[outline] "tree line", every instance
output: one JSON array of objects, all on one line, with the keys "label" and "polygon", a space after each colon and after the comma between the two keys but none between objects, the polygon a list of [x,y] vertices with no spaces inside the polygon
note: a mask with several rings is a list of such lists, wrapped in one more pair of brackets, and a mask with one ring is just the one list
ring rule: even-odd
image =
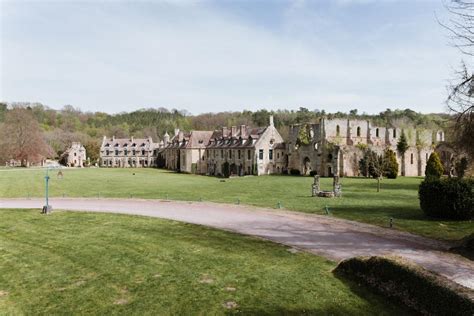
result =
[{"label": "tree line", "polygon": [[122,138],[133,136],[137,138],[151,136],[156,143],[161,139],[165,132],[172,134],[176,128],[183,130],[214,130],[226,126],[248,125],[253,126],[267,126],[270,114],[274,116],[275,125],[285,139],[287,139],[290,125],[297,124],[313,123],[322,118],[347,118],[368,120],[375,124],[385,126],[412,126],[435,129],[447,127],[451,119],[450,115],[445,113],[433,114],[422,114],[409,109],[401,110],[394,110],[388,109],[375,115],[360,113],[356,110],[352,110],[348,113],[341,112],[329,113],[323,110],[310,110],[301,106],[298,110],[277,110],[271,111],[264,109],[253,111],[248,110],[231,112],[207,113],[192,115],[186,111],[174,109],[170,110],[162,107],[143,109],[115,114],[110,114],[102,112],[85,112],[68,104],[59,110],[54,109],[39,103],[0,103],[0,133],[2,137],[0,159],[2,163],[10,159],[35,161],[40,157],[58,158],[74,140],[83,143],[93,163],[98,159],[100,142],[104,135]]}]

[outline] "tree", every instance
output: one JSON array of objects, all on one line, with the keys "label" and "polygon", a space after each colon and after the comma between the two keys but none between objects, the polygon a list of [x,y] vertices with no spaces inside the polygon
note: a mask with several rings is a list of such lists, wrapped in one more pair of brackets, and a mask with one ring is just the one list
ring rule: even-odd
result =
[{"label": "tree", "polygon": [[30,110],[22,108],[14,108],[6,113],[5,117],[5,121],[2,127],[0,144],[0,148],[5,152],[5,156],[9,159],[19,160],[22,166],[26,166],[31,162],[38,162],[45,158],[54,154],[51,148],[46,143],[38,123],[33,116]]},{"label": "tree", "polygon": [[468,160],[466,157],[462,157],[455,165],[456,173],[459,178],[463,178],[467,169],[468,165]]},{"label": "tree", "polygon": [[397,161],[395,152],[388,148],[385,152],[384,156],[385,162],[385,166],[384,173],[387,178],[391,179],[395,179],[397,178],[399,166]]},{"label": "tree", "polygon": [[[453,130],[454,134],[455,144],[472,158],[474,158],[474,82],[473,65],[461,59],[461,64],[458,71],[455,72],[455,77],[448,86],[449,94],[447,100],[448,107],[454,114]],[[462,56],[467,56],[467,60],[472,63],[474,55],[474,2],[463,0],[456,0],[445,6],[450,16],[448,23],[439,22],[450,33],[450,41],[453,46],[459,50]]]},{"label": "tree", "polygon": [[405,154],[409,147],[404,131],[402,129],[402,131],[401,135],[397,144],[397,150],[400,154],[402,159],[402,176],[405,176]]},{"label": "tree", "polygon": [[370,149],[367,149],[364,154],[364,156],[359,162],[359,167],[362,174],[367,177],[369,176],[377,180],[377,192],[380,192],[380,182],[385,171],[386,167],[386,163],[384,157],[381,155],[379,155]]},{"label": "tree", "polygon": [[99,161],[100,157],[100,145],[98,141],[92,140],[88,140],[84,145],[85,150],[86,148],[86,154],[89,159],[90,159],[90,163],[93,164]]},{"label": "tree", "polygon": [[428,159],[425,171],[425,176],[428,178],[438,179],[440,178],[444,171],[441,161],[438,154],[435,152],[433,152]]}]

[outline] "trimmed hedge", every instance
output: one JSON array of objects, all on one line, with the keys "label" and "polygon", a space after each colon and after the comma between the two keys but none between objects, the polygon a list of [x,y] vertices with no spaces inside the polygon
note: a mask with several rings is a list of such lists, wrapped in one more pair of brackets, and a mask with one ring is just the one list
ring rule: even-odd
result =
[{"label": "trimmed hedge", "polygon": [[474,215],[474,180],[470,179],[450,178],[440,179],[428,178],[421,183],[419,187],[419,194],[420,206],[424,213],[431,217],[458,220],[470,220]]},{"label": "trimmed hedge", "polygon": [[381,257],[356,257],[341,261],[334,271],[335,274],[349,278],[362,283],[377,292],[422,314],[437,315],[474,315],[474,292],[446,278],[428,271],[420,267],[406,262],[399,258]]}]

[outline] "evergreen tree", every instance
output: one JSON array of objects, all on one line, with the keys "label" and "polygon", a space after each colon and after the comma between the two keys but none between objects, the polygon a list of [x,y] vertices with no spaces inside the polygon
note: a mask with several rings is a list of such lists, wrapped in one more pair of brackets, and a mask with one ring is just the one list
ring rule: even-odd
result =
[{"label": "evergreen tree", "polygon": [[405,154],[409,147],[404,131],[402,129],[402,131],[401,135],[397,144],[397,150],[401,156],[402,160],[402,176],[405,176]]},{"label": "evergreen tree", "polygon": [[426,177],[429,178],[439,179],[443,173],[444,171],[441,161],[438,154],[434,151],[430,156],[427,162],[425,173]]},{"label": "evergreen tree", "polygon": [[398,174],[399,166],[397,161],[395,152],[390,149],[385,150],[385,155],[384,159],[385,161],[384,168],[385,166],[384,172],[387,178],[392,179],[396,179]]}]

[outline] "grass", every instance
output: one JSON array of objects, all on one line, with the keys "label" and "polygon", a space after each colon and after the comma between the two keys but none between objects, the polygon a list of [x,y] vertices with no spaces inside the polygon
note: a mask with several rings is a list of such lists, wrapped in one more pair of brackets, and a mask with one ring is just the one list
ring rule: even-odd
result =
[{"label": "grass", "polygon": [[[219,178],[177,173],[155,169],[63,169],[63,180],[57,179],[56,172],[52,172],[50,192],[52,196],[82,197],[99,197],[168,199],[236,203],[238,199],[243,204],[276,208],[279,201],[285,209],[318,214],[325,214],[326,204],[333,216],[388,227],[390,218],[394,219],[394,228],[428,237],[445,240],[458,240],[474,232],[474,224],[469,221],[462,222],[433,220],[425,217],[420,209],[417,194],[418,185],[423,178],[411,177],[401,177],[395,180],[383,179],[381,192],[376,193],[376,180],[361,178],[342,178],[343,197],[331,199],[311,197],[312,177],[272,176],[248,177],[226,179],[224,183]],[[0,197],[23,197],[34,196],[39,197],[44,195],[44,170],[12,169],[0,172]],[[330,190],[332,186],[332,179],[321,178],[322,188]]]},{"label": "grass", "polygon": [[293,253],[286,247],[258,239],[184,223],[135,216],[92,213],[56,212],[48,216],[40,215],[38,210],[0,210],[0,314],[12,315],[23,314],[85,314],[186,315],[190,314],[205,315],[236,313],[266,315],[283,314],[386,315],[407,314],[399,307],[391,305],[352,282],[337,278],[331,273],[336,263],[305,253]]}]

